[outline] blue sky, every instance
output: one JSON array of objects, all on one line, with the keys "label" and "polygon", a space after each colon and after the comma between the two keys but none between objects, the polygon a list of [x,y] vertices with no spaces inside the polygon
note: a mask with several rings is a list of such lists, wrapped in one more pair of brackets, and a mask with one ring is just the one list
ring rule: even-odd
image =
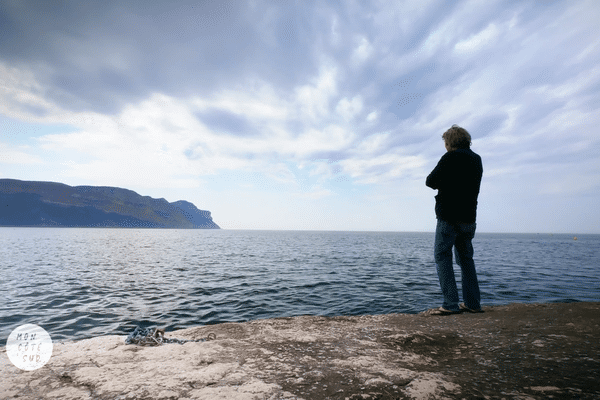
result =
[{"label": "blue sky", "polygon": [[528,1],[369,1],[170,1],[39,2],[7,0],[0,5],[0,178],[62,182],[71,185],[119,186],[171,201],[184,199],[212,212],[215,222],[225,229],[268,229],[428,231],[435,230],[434,191],[425,186],[425,179],[445,151],[441,134],[454,123],[465,127],[473,137],[472,149],[483,157],[484,173],[478,207],[478,230],[483,232],[600,233],[600,4],[595,1],[550,2]]}]

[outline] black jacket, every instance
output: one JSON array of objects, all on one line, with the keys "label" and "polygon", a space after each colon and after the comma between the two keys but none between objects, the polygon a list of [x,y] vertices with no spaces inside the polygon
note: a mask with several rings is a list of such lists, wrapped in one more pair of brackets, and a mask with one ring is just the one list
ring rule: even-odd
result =
[{"label": "black jacket", "polygon": [[426,180],[427,186],[437,190],[435,212],[438,219],[453,223],[457,222],[474,223],[476,219],[477,199],[480,189],[480,184],[483,172],[481,157],[469,149],[458,149],[447,153],[442,156],[434,170],[430,173]]}]

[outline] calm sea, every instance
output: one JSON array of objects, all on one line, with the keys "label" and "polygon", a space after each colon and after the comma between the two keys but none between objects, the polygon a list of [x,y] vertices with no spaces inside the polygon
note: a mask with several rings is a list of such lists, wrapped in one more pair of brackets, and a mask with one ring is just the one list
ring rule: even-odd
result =
[{"label": "calm sea", "polygon": [[[4,345],[10,332],[19,325],[29,323],[40,325],[49,332],[53,340],[70,340],[110,334],[128,334],[137,324],[144,327],[154,325],[171,330],[214,323],[300,315],[349,315],[395,313],[416,313],[442,304],[433,256],[433,233],[277,231],[118,229],[25,228],[0,228],[0,344]],[[484,306],[521,302],[600,301],[600,235],[574,235],[526,234],[494,234],[478,233],[474,241],[475,259]]]}]

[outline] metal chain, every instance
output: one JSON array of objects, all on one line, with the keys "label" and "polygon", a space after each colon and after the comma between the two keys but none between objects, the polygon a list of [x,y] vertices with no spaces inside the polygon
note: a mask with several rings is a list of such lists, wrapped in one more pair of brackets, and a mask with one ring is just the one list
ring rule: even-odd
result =
[{"label": "metal chain", "polygon": [[136,326],[133,332],[129,334],[125,340],[125,344],[136,344],[142,346],[158,346],[163,344],[174,343],[183,344],[187,342],[203,342],[209,340],[216,340],[216,334],[210,333],[204,338],[193,340],[189,340],[170,338],[164,338],[165,330],[151,327],[151,328],[142,329]]}]

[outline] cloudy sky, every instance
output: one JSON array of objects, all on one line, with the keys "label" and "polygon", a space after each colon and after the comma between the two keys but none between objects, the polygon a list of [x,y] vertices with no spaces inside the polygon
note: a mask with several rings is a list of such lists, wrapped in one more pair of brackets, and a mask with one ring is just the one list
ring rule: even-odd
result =
[{"label": "cloudy sky", "polygon": [[296,229],[319,230],[427,231],[435,230],[434,191],[425,186],[425,179],[445,151],[441,134],[454,123],[465,127],[473,137],[472,149],[483,157],[484,171],[478,210],[479,232],[535,232],[600,233],[600,3],[593,1],[274,1],[107,1],[93,2],[4,0],[0,5],[0,178],[53,181],[74,185],[118,186],[170,201],[184,199],[212,212],[215,222],[225,229]]}]

